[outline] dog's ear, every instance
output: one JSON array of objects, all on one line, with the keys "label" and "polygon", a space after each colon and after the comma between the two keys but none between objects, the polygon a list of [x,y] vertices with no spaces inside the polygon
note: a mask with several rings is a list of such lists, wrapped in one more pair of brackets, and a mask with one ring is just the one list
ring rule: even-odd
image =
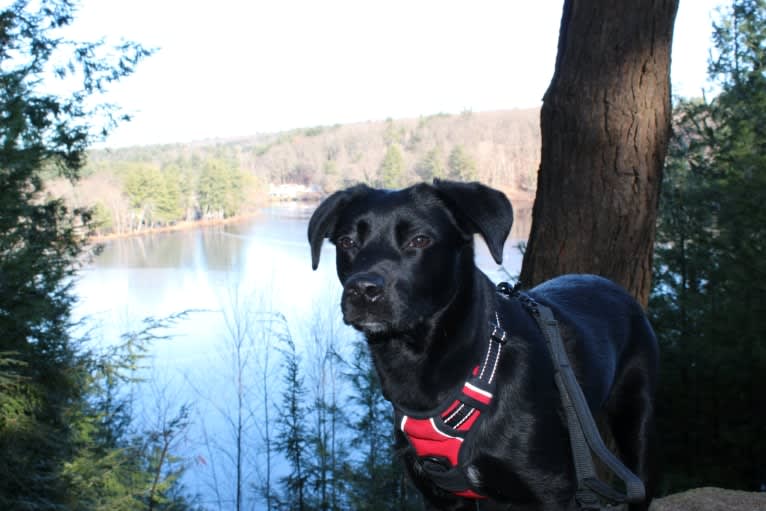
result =
[{"label": "dog's ear", "polygon": [[498,264],[502,264],[503,247],[513,222],[513,213],[511,204],[507,198],[502,192],[476,182],[465,183],[434,179],[433,185],[439,195],[456,217],[458,221],[470,234],[479,233],[484,239],[493,258]]},{"label": "dog's ear", "polygon": [[325,238],[329,237],[334,229],[338,216],[342,209],[348,204],[351,199],[360,194],[369,190],[368,186],[362,185],[358,185],[351,188],[333,193],[322,202],[313,213],[308,225],[308,239],[311,247],[312,267],[315,271],[318,267],[322,245]]}]

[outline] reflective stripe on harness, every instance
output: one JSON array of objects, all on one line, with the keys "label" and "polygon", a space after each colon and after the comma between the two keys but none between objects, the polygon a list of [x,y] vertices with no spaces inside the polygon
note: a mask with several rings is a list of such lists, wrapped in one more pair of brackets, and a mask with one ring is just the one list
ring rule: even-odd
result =
[{"label": "reflective stripe on harness", "polygon": [[506,334],[499,325],[491,324],[492,330],[484,359],[481,365],[475,367],[472,374],[455,397],[435,412],[422,414],[411,413],[407,414],[397,409],[397,424],[415,451],[422,468],[435,485],[458,496],[477,499],[486,498],[473,487],[464,472],[464,462],[460,456],[462,444],[492,402],[495,385],[495,376],[503,345],[506,341]]}]

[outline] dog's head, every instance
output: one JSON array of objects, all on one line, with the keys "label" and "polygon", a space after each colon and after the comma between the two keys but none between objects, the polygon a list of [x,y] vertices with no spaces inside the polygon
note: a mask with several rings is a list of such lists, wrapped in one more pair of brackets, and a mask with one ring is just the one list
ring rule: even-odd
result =
[{"label": "dog's head", "polygon": [[370,336],[404,333],[411,331],[449,305],[464,282],[467,266],[473,267],[473,236],[476,232],[484,238],[494,259],[501,263],[503,246],[511,227],[513,218],[511,204],[501,192],[477,183],[463,183],[435,180],[433,185],[421,184],[397,191],[375,189],[361,185],[334,193],[319,205],[309,223],[308,233],[314,270],[318,266],[323,239],[328,238],[336,247],[337,274],[343,287],[342,306],[344,321]]}]

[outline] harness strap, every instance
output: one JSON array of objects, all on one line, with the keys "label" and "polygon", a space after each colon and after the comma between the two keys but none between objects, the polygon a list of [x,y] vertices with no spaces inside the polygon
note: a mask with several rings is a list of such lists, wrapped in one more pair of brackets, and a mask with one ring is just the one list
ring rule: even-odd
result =
[{"label": "harness strap", "polygon": [[423,413],[411,413],[396,408],[397,424],[415,451],[422,470],[433,483],[442,489],[459,496],[475,499],[486,498],[475,489],[466,476],[460,457],[462,444],[491,405],[496,385],[495,379],[503,346],[507,340],[507,333],[500,327],[499,320],[496,314],[496,324],[490,324],[491,329],[484,357],[456,395],[435,411]]},{"label": "harness strap", "polygon": [[[550,309],[541,310],[542,306],[538,306],[538,313],[535,317],[549,345],[555,368],[554,378],[558,389],[566,416],[578,484],[575,498],[579,508],[583,511],[599,511],[601,507],[599,498],[594,494],[592,489],[586,484],[587,480],[596,480],[596,472],[583,430],[579,423],[576,411],[562,378],[562,370],[571,369],[566,359],[562,360],[562,352],[556,347],[560,344],[563,350],[563,345],[557,323],[549,321]],[[618,503],[623,501],[619,498]]]},{"label": "harness strap", "polygon": [[[634,503],[643,501],[645,497],[645,489],[642,481],[634,474],[604,445],[581,388],[575,377],[566,353],[557,322],[550,308],[538,303],[530,297],[519,293],[519,298],[532,314],[548,342],[555,370],[555,381],[560,394],[566,415],[578,485],[576,499],[581,510],[602,510],[599,496],[616,503]],[[616,490],[598,478],[593,463],[592,452],[624,482],[626,490],[624,494]]]}]

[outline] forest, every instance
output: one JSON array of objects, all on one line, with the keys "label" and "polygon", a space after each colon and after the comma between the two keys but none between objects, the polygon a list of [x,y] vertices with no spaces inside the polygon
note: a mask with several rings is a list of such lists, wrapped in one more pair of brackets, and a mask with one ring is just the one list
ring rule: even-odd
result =
[{"label": "forest", "polygon": [[311,192],[304,196],[315,199],[328,192],[360,181],[393,188],[436,177],[481,181],[505,190],[509,195],[529,198],[533,196],[540,149],[537,109],[432,115],[414,119],[403,119],[309,128],[232,140],[201,141],[196,143],[90,150],[79,180],[75,182],[51,174],[45,189],[55,196],[64,197],[70,207],[91,209],[96,235],[129,234],[160,227],[199,220],[218,220],[250,214],[270,199],[269,189],[282,184],[301,185]]},{"label": "forest", "polygon": [[[92,250],[85,235],[121,234],[201,219],[217,220],[245,214],[268,199],[269,184],[302,183],[320,195],[354,182],[396,187],[435,176],[484,181],[514,196],[533,194],[541,149],[537,110],[458,114],[303,129],[236,140],[93,151],[94,133],[108,132],[123,118],[115,107],[85,101],[129,74],[153,53],[139,44],[75,43],[55,34],[75,17],[73,2],[62,0],[34,5],[20,0],[0,11],[0,281],[0,509],[176,510],[199,509],[401,510],[422,508],[416,494],[408,485],[392,453],[391,408],[383,398],[363,343],[340,337],[330,317],[314,322],[326,327],[308,332],[314,352],[301,352],[294,328],[278,311],[238,302],[226,312],[225,344],[238,406],[222,415],[232,440],[218,458],[226,460],[209,486],[216,497],[203,499],[183,482],[193,465],[213,459],[188,459],[183,446],[196,415],[191,404],[167,402],[148,422],[141,416],[135,390],[145,388],[142,371],[152,344],[166,340],[168,328],[195,312],[186,310],[167,318],[149,318],[105,348],[72,320],[73,280]],[[766,119],[766,1],[736,0],[715,22],[709,76],[718,91],[709,98],[676,98],[658,213],[649,313],[659,338],[662,361],[657,413],[662,448],[663,494],[707,485],[761,492],[766,486],[766,409],[763,405],[766,363]],[[50,73],[79,80],[82,86],[64,97],[47,93],[39,86]]]},{"label": "forest", "polygon": [[766,410],[762,405],[766,391],[763,375],[766,370],[766,207],[766,75],[763,68],[766,63],[766,4],[762,1],[737,1],[714,26],[714,51],[709,66],[710,78],[721,90],[716,97],[679,100],[674,111],[674,132],[665,165],[655,249],[653,289],[649,310],[661,343],[662,371],[658,413],[663,433],[665,476],[670,489],[715,482],[720,486],[766,490]]}]

